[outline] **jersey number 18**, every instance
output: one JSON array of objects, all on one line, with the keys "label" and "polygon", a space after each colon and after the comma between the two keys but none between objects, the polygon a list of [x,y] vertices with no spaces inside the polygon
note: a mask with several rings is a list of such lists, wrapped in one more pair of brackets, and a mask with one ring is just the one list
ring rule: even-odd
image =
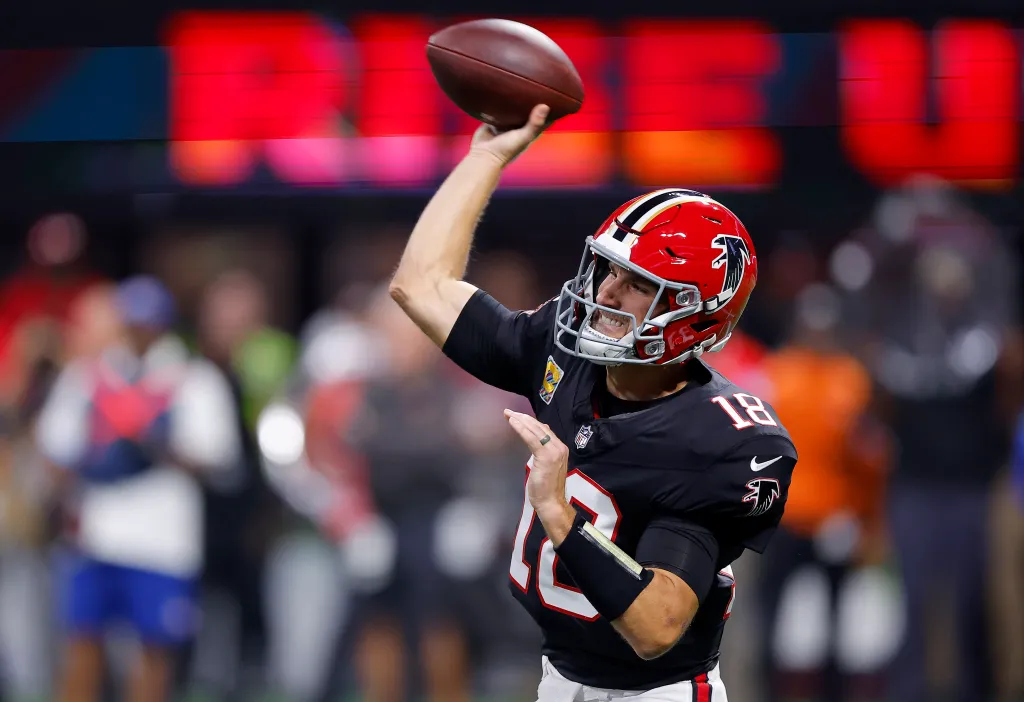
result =
[{"label": "jersey number 18", "polygon": [[734,428],[740,430],[751,427],[756,424],[764,426],[777,426],[777,422],[771,415],[760,398],[744,393],[737,393],[732,396],[741,409],[745,410],[746,418],[742,416],[729,399],[723,396],[716,396],[710,400],[719,405],[733,421]]}]

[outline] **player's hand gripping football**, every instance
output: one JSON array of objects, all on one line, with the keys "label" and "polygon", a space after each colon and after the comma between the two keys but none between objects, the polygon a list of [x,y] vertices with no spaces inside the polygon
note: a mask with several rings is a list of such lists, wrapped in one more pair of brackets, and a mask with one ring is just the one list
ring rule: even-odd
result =
[{"label": "player's hand gripping football", "polygon": [[546,121],[550,111],[548,105],[537,105],[532,110],[527,124],[520,128],[503,132],[497,132],[494,127],[483,123],[476,131],[472,139],[471,152],[486,153],[494,157],[503,165],[507,165],[525,150],[541,133],[548,126]]},{"label": "player's hand gripping football", "polygon": [[569,450],[554,434],[549,427],[532,416],[507,409],[503,412],[510,425],[533,453],[533,462],[527,480],[527,492],[530,502],[555,545],[559,543],[571,527],[575,512],[565,499],[565,487]]}]

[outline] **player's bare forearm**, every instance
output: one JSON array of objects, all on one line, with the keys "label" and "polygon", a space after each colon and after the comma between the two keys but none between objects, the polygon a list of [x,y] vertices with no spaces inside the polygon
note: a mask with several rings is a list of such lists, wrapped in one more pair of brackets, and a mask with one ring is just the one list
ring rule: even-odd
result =
[{"label": "player's bare forearm", "polygon": [[442,346],[464,305],[476,288],[462,282],[476,226],[499,180],[503,163],[489,153],[471,150],[448,177],[427,205],[412,232],[390,285],[391,294],[416,324],[438,345]]},{"label": "player's bare forearm", "polygon": [[[699,604],[695,593],[680,577],[663,570],[651,569],[654,574],[653,579],[621,617],[613,621],[612,625],[641,658],[652,659],[667,653],[683,635],[696,613]],[[539,519],[553,545],[557,548],[567,536],[573,524],[576,514],[576,510],[564,501],[537,505],[536,510]]]},{"label": "player's bare forearm", "polygon": [[519,155],[543,130],[548,113],[547,105],[537,105],[531,113],[528,123],[521,128],[499,133],[486,126],[480,126],[474,135],[470,152],[450,174],[426,207],[412,233],[390,287],[391,294],[416,324],[439,346],[443,346],[455,322],[476,288],[463,281],[475,228],[491,195],[498,184],[502,169]]},{"label": "player's bare forearm", "polygon": [[613,626],[640,657],[646,660],[657,658],[671,650],[683,635],[696,613],[699,604],[695,593],[682,579],[664,570],[652,569],[655,576],[622,616],[612,622]]}]

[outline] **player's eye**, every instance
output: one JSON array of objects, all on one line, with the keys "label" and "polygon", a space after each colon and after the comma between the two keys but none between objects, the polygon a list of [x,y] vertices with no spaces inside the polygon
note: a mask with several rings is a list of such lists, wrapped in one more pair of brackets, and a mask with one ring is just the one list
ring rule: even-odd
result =
[{"label": "player's eye", "polygon": [[641,294],[646,295],[652,295],[654,291],[649,285],[639,282],[634,281],[631,285],[634,290]]}]

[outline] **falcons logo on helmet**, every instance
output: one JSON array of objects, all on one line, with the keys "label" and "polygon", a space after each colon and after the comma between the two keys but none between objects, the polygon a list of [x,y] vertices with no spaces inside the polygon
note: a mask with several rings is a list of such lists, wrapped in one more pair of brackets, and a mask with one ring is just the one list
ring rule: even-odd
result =
[{"label": "falcons logo on helmet", "polygon": [[725,268],[722,291],[707,301],[708,310],[712,311],[719,308],[735,295],[741,284],[746,267],[750,262],[750,252],[745,241],[740,236],[723,234],[716,237],[712,242],[712,246],[722,252],[712,263],[714,269]]},{"label": "falcons logo on helmet", "polygon": [[751,491],[742,498],[743,503],[753,503],[748,516],[759,516],[768,512],[774,503],[781,495],[780,485],[777,479],[767,478],[757,478],[746,483],[746,487]]}]

